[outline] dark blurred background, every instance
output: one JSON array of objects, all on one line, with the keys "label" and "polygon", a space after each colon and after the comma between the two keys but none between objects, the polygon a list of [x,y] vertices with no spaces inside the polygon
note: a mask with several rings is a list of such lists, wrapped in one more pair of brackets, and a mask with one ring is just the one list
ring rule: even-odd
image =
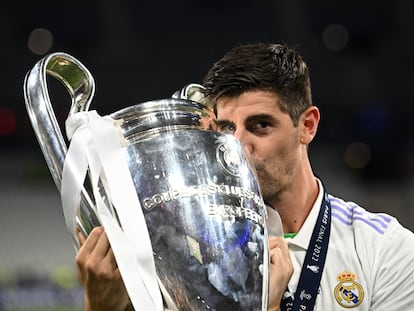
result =
[{"label": "dark blurred background", "polygon": [[[301,54],[310,67],[314,102],[321,110],[322,118],[318,134],[310,150],[315,171],[325,182],[330,193],[358,203],[374,212],[386,212],[395,216],[409,229],[414,230],[414,141],[414,127],[411,123],[414,83],[414,2],[409,0],[377,1],[221,0],[134,1],[76,0],[66,2],[13,0],[0,3],[0,212],[0,310],[58,310],[79,309],[81,297],[74,270],[74,250],[67,234],[61,211],[59,195],[46,165],[27,115],[23,97],[23,82],[25,74],[46,54],[59,51],[68,53],[77,58],[91,71],[96,83],[96,94],[91,107],[103,115],[146,100],[169,97],[175,90],[190,82],[200,82],[210,66],[232,47],[240,43],[265,42],[287,43]],[[52,101],[59,120],[63,122],[71,104],[63,88],[57,87],[57,99]]]}]

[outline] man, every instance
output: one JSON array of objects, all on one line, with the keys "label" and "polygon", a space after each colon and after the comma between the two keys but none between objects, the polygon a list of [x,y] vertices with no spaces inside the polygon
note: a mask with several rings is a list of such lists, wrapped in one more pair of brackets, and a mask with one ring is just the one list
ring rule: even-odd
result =
[{"label": "man", "polygon": [[354,203],[348,203],[327,194],[321,181],[314,176],[308,156],[308,145],[315,136],[320,118],[318,109],[312,105],[309,73],[306,65],[296,52],[283,45],[256,44],[237,47],[228,53],[211,68],[204,81],[207,96],[216,108],[219,129],[238,137],[249,151],[254,162],[265,202],[277,210],[282,219],[284,232],[295,237],[288,239],[289,248],[294,266],[294,272],[281,305],[283,310],[344,310],[355,307],[359,310],[414,310],[414,268],[411,263],[414,258],[414,234],[403,228],[393,217],[382,214],[371,214]]},{"label": "man", "polygon": [[[271,260],[270,301],[269,310],[284,310],[345,310],[352,308],[359,310],[414,310],[414,234],[401,226],[394,217],[383,214],[371,214],[356,204],[346,202],[327,194],[323,182],[314,176],[308,156],[308,146],[316,134],[320,117],[319,110],[312,104],[309,71],[301,57],[293,50],[284,45],[272,44],[253,44],[235,47],[211,68],[204,80],[206,98],[215,108],[219,130],[237,137],[245,147],[254,164],[265,202],[280,214],[294,270],[292,277],[289,257],[286,250],[286,243],[276,238],[270,238]],[[95,267],[106,267],[111,285],[113,274],[120,279],[116,271],[116,266],[103,232],[93,232],[77,256],[81,282],[85,287],[86,299],[100,301],[100,296],[92,293]],[[104,261],[85,263],[98,245],[105,245],[100,254]],[[118,282],[118,290],[122,293],[122,282]],[[110,262],[109,269],[103,262]],[[268,223],[270,231],[273,224]]]}]

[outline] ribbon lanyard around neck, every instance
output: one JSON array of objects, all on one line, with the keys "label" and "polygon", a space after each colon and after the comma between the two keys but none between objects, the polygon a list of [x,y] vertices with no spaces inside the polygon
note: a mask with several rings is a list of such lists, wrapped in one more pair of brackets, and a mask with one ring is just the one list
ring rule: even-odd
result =
[{"label": "ribbon lanyard around neck", "polygon": [[304,310],[309,311],[313,310],[321,279],[326,258],[328,248],[331,224],[331,208],[329,199],[327,193],[324,192],[320,210],[308,247],[296,291],[293,298],[287,289],[281,303],[281,311],[300,311]]}]

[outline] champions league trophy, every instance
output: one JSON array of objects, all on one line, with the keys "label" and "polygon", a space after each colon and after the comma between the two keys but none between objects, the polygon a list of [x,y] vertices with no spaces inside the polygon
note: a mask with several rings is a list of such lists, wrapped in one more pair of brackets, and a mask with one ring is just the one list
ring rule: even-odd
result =
[{"label": "champions league trophy", "polygon": [[[104,226],[133,306],[137,310],[238,310],[267,310],[269,273],[267,231],[265,224],[266,211],[254,173],[242,151],[239,141],[230,135],[215,132],[215,117],[211,110],[193,95],[198,93],[200,86],[191,85],[176,93],[170,98],[139,103],[102,117],[94,111],[88,111],[94,92],[94,80],[88,70],[76,59],[66,53],[54,53],[43,58],[28,72],[23,86],[27,110],[39,143],[55,183],[61,194],[63,210],[68,230],[76,248],[79,247],[75,232],[77,227],[86,237],[94,226]],[[70,144],[66,144],[53,111],[47,87],[47,76],[53,77],[64,84],[71,97],[72,103],[66,125],[66,133]]]}]

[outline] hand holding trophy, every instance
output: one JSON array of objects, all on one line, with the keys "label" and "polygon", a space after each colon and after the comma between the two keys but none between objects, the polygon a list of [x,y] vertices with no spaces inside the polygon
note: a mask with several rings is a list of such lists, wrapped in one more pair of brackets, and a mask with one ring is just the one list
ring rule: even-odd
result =
[{"label": "hand holding trophy", "polygon": [[[36,135],[53,178],[61,194],[63,210],[68,230],[77,249],[76,226],[86,235],[97,225],[104,226],[132,303],[136,310],[161,310],[163,305],[172,310],[267,310],[268,284],[268,243],[265,223],[266,211],[254,173],[245,156],[238,140],[231,136],[213,131],[216,127],[214,113],[202,103],[188,99],[187,88],[170,98],[145,102],[125,108],[103,117],[95,111],[88,111],[94,92],[94,80],[88,70],[75,58],[65,53],[53,53],[40,60],[27,75],[24,85],[26,106]],[[65,85],[72,99],[72,104],[66,124],[66,132],[71,144],[67,147],[53,111],[47,88],[46,75],[54,77]]]}]

